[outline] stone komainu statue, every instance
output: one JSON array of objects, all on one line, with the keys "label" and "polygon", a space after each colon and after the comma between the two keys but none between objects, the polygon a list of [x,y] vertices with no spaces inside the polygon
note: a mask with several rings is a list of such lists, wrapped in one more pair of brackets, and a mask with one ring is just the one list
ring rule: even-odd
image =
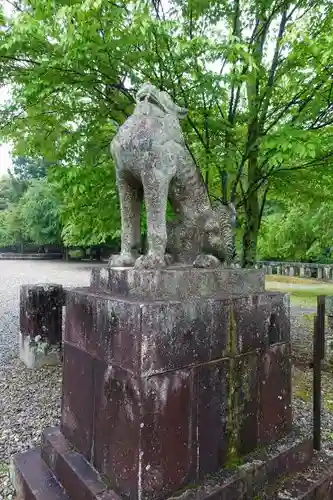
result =
[{"label": "stone komainu statue", "polygon": [[[134,266],[138,268],[152,268],[165,267],[170,258],[166,258],[166,249],[171,255],[171,259],[199,267],[216,267],[222,262],[230,263],[234,253],[234,231],[235,209],[231,206],[222,206],[218,209],[212,208],[205,184],[185,144],[179,121],[186,116],[187,111],[174,103],[166,92],[161,91],[147,82],[139,90],[136,97],[136,106],[134,112],[119,129],[111,144],[111,152],[116,165],[116,176],[120,199],[122,231],[121,238],[121,254],[111,258],[110,264],[114,266]],[[140,209],[144,198],[147,214],[147,227],[148,253],[140,256],[138,251],[141,246],[140,229]],[[168,198],[176,216],[176,220],[167,227],[166,220],[166,211]]]}]

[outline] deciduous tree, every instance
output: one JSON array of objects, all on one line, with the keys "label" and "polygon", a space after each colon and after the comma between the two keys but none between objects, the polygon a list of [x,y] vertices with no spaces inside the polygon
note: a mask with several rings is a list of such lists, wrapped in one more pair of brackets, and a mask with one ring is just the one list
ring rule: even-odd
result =
[{"label": "deciduous tree", "polygon": [[[64,195],[71,221],[64,229],[65,238],[88,240],[96,225],[94,244],[119,231],[118,218],[113,215],[117,209],[114,178],[109,172],[111,161],[108,154],[108,145],[116,129],[115,123],[121,124],[132,110],[136,88],[148,79],[162,89],[167,90],[178,103],[189,108],[190,112],[183,127],[188,145],[203,175],[212,198],[236,202],[241,215],[242,227],[243,266],[252,265],[256,255],[258,235],[266,201],[271,189],[292,175],[301,179],[303,171],[325,168],[332,153],[332,36],[333,6],[329,0],[223,0],[170,0],[167,7],[159,0],[80,1],[22,0],[13,19],[7,21],[0,40],[0,76],[13,85],[13,102],[4,107],[1,118],[3,135],[14,141],[16,154],[40,156],[58,164],[59,174],[66,189]],[[101,176],[110,183],[90,185],[96,166],[105,172]],[[97,200],[102,200],[110,213],[95,208]],[[89,222],[89,206],[96,217]],[[68,195],[76,189],[78,194],[74,199]]]}]

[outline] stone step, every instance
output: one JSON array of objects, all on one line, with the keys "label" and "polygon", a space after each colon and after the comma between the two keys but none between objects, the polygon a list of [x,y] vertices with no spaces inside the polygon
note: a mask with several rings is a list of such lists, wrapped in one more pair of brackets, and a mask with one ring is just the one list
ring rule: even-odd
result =
[{"label": "stone step", "polygon": [[[49,428],[44,431],[42,441],[42,448],[15,456],[13,460],[14,480],[19,500],[120,500],[120,498],[103,480],[98,473],[84,457],[73,449],[58,428]],[[245,463],[231,470],[223,470],[207,479],[194,489],[184,489],[183,492],[172,497],[184,500],[203,500],[207,498],[211,500],[239,500],[261,498],[261,493],[267,483],[271,484],[278,478],[288,473],[296,473],[307,467],[312,460],[313,452],[311,439],[292,432],[289,436],[268,447],[261,449],[247,457]]]},{"label": "stone step", "polygon": [[69,498],[51,471],[42,460],[39,447],[16,455],[12,458],[11,465],[11,477],[15,490],[17,500],[69,500]]},{"label": "stone step", "polygon": [[243,464],[230,470],[225,469],[205,480],[197,488],[184,491],[179,495],[174,495],[171,500],[257,500],[262,498],[261,494],[266,485],[275,483],[277,479],[282,477],[288,473],[296,473],[303,470],[311,463],[313,453],[312,438],[299,434],[299,430],[295,429],[292,433],[275,443],[259,450],[246,457]]},{"label": "stone step", "polygon": [[323,452],[316,452],[311,463],[302,471],[295,474],[290,474],[272,486],[265,489],[260,497],[263,500],[333,500],[333,457],[329,456]]},{"label": "stone step", "polygon": [[58,428],[46,428],[42,435],[42,446],[41,455],[43,460],[57,478],[71,499],[90,500],[120,500],[117,494],[109,489],[98,473],[86,459],[80,454],[73,450],[69,443]]}]

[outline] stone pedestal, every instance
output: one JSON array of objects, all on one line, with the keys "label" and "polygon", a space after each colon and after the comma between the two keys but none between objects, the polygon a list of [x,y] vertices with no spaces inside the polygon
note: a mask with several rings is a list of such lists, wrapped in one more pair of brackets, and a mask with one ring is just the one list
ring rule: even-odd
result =
[{"label": "stone pedestal", "polygon": [[37,368],[47,364],[57,364],[59,361],[59,351],[61,347],[62,339],[62,310],[65,299],[65,293],[62,285],[52,284],[38,284],[36,285],[22,285],[20,292],[20,321],[19,344],[19,355],[21,360],[25,363],[28,368]]},{"label": "stone pedestal", "polygon": [[330,317],[330,316],[333,317],[333,296],[326,296],[325,299],[325,311],[326,315]]},{"label": "stone pedestal", "polygon": [[[183,302],[165,301],[147,302],[78,290],[69,294],[67,306],[67,321],[64,350],[64,372],[62,430],[64,436],[114,484],[121,493],[134,499],[164,496],[209,473],[217,470],[231,459],[252,450],[259,445],[286,434],[291,424],[289,330],[286,298],[279,294],[261,294],[244,298],[237,297],[200,299]],[[129,284],[124,274],[124,286]]]},{"label": "stone pedestal", "polygon": [[91,288],[97,291],[104,291],[108,293],[127,298],[142,299],[149,301],[164,300],[174,300],[181,301],[195,298],[206,299],[213,297],[224,297],[232,295],[241,295],[245,296],[259,293],[265,291],[265,272],[261,270],[227,268],[229,269],[204,269],[180,266],[176,266],[160,270],[142,271],[130,268],[107,268],[103,269],[97,268],[92,271],[91,278]]},{"label": "stone pedestal", "polygon": [[[111,485],[121,497],[136,500],[163,499],[225,467],[229,467],[246,454],[288,434],[291,427],[291,377],[289,300],[286,294],[264,292],[263,271],[247,270],[211,270],[181,268],[159,271],[136,271],[132,269],[113,269],[93,274],[92,287],[73,290],[67,294],[66,330],[65,334],[61,430],[45,431],[42,446],[42,466],[49,468],[72,500],[115,497],[105,485]],[[21,461],[17,459],[13,466],[14,478],[23,477]],[[104,496],[90,493],[94,483],[99,485]],[[101,485],[101,476],[107,481]]]},{"label": "stone pedestal", "polygon": [[326,266],[325,268],[324,266],[324,272],[323,270],[324,278],[324,279],[329,280],[331,279],[331,267]]},{"label": "stone pedestal", "polygon": [[312,274],[311,267],[307,266],[305,267],[305,271],[304,273],[306,278],[311,278],[312,276]]}]

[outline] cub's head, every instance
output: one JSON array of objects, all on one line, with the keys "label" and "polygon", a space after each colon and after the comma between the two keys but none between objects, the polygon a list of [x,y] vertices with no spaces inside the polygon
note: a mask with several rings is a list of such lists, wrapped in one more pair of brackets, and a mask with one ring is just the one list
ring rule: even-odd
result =
[{"label": "cub's head", "polygon": [[204,237],[206,250],[218,258],[223,261],[231,261],[235,254],[234,236],[237,216],[234,205],[230,203],[229,205],[220,204],[212,209],[206,216],[204,226]]}]

